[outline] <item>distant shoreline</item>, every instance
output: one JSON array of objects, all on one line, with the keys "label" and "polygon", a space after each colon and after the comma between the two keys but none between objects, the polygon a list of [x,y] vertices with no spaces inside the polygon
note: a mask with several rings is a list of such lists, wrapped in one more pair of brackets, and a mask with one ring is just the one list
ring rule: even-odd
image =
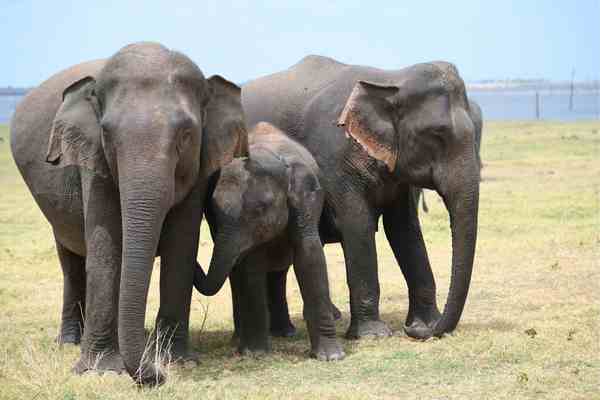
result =
[{"label": "distant shoreline", "polygon": [[[466,86],[468,91],[478,91],[483,92],[487,91],[492,92],[502,92],[513,91],[517,92],[526,91],[562,92],[569,92],[571,89],[571,84],[568,82],[546,82],[526,83],[504,82],[488,82],[482,83],[479,82],[475,83],[467,83]],[[573,90],[578,93],[585,92],[600,92],[600,82],[596,81],[590,82],[575,82],[573,85]]]}]

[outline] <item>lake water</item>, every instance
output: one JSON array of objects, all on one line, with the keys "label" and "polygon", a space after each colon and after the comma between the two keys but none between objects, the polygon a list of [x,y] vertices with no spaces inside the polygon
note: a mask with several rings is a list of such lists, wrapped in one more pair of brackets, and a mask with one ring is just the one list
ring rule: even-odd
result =
[{"label": "lake water", "polygon": [[0,124],[8,124],[17,104],[23,96],[14,96],[10,95],[6,96],[4,95],[0,95]]},{"label": "lake water", "polygon": [[[510,90],[486,91],[473,90],[469,92],[469,97],[479,103],[483,111],[485,120],[536,120],[536,96],[534,91]],[[575,93],[573,111],[569,111],[569,91],[545,91],[540,92],[540,109],[541,119],[548,120],[559,120],[566,121],[590,119],[600,119],[600,94],[591,91]],[[22,96],[0,96],[0,124],[8,124],[16,106]]]},{"label": "lake water", "polygon": [[[477,102],[481,107],[485,120],[536,120],[536,91],[512,90],[482,91],[473,90],[469,92],[469,97]],[[600,119],[600,96],[598,92],[588,91],[576,92],[573,98],[573,110],[569,110],[569,91],[552,91],[546,90],[539,92],[540,100],[540,119],[566,121]]]}]

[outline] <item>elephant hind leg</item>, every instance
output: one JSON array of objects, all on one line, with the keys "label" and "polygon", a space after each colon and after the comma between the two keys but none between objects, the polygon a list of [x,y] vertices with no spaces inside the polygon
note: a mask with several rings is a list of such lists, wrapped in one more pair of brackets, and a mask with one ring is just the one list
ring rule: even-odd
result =
[{"label": "elephant hind leg", "polygon": [[288,268],[280,271],[272,271],[267,273],[267,284],[268,302],[270,314],[270,332],[272,336],[279,337],[293,337],[296,333],[296,329],[290,319],[286,295],[286,288]]},{"label": "elephant hind leg", "polygon": [[55,239],[56,247],[63,274],[63,303],[60,330],[56,339],[59,344],[79,344],[83,335],[86,289],[85,257],[80,256],[72,252]]}]

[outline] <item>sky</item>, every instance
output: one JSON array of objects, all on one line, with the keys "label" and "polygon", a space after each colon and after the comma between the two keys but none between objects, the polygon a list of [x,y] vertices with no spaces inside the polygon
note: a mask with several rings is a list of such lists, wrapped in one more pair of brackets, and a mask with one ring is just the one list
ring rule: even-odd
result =
[{"label": "sky", "polygon": [[574,67],[576,80],[600,79],[600,0],[406,1],[345,0],[259,1],[216,0],[194,1],[109,0],[99,1],[37,0],[0,0],[0,86],[34,86],[62,69],[86,60],[108,57],[127,44],[139,41],[156,41],[186,54],[196,62],[207,76],[218,73],[231,80],[239,83],[289,67],[308,54],[326,55],[343,62],[392,69],[426,61],[445,60],[456,64],[463,78],[469,82],[486,79],[529,78],[569,80]]}]

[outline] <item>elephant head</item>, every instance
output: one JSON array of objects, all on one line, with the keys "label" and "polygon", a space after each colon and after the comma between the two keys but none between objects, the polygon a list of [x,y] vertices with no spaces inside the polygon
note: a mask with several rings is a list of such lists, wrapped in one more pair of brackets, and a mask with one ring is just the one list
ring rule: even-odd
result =
[{"label": "elephant head", "polygon": [[218,76],[207,79],[193,61],[184,55],[153,43],[137,43],[125,47],[108,59],[96,76],[84,78],[72,84],[63,92],[63,102],[55,117],[48,148],[47,161],[61,166],[76,165],[114,184],[119,193],[122,223],[122,256],[118,324],[119,347],[129,374],[142,383],[151,383],[162,377],[151,365],[140,365],[145,344],[144,327],[146,304],[152,268],[164,219],[169,210],[184,199],[196,185],[205,185],[209,175],[222,163],[247,154],[247,135],[240,103],[240,88]]},{"label": "elephant head", "polygon": [[[442,317],[433,329],[432,335],[439,336],[454,329],[459,321],[468,294],[476,245],[480,168],[475,139],[475,127],[471,118],[464,83],[453,65],[441,62],[417,65],[405,70],[398,80],[382,84],[363,81],[357,82],[337,122],[369,155],[379,161],[397,182],[436,190],[443,199],[450,217],[452,236],[452,271],[449,293]],[[415,332],[411,336],[420,336]]]},{"label": "elephant head", "polygon": [[288,197],[290,169],[283,162],[273,157],[266,157],[256,160],[252,158],[237,159],[222,168],[207,211],[207,218],[210,224],[215,245],[207,276],[200,268],[196,268],[194,282],[196,289],[204,295],[211,296],[218,292],[234,267],[252,249],[271,240],[283,232],[288,222]]}]

